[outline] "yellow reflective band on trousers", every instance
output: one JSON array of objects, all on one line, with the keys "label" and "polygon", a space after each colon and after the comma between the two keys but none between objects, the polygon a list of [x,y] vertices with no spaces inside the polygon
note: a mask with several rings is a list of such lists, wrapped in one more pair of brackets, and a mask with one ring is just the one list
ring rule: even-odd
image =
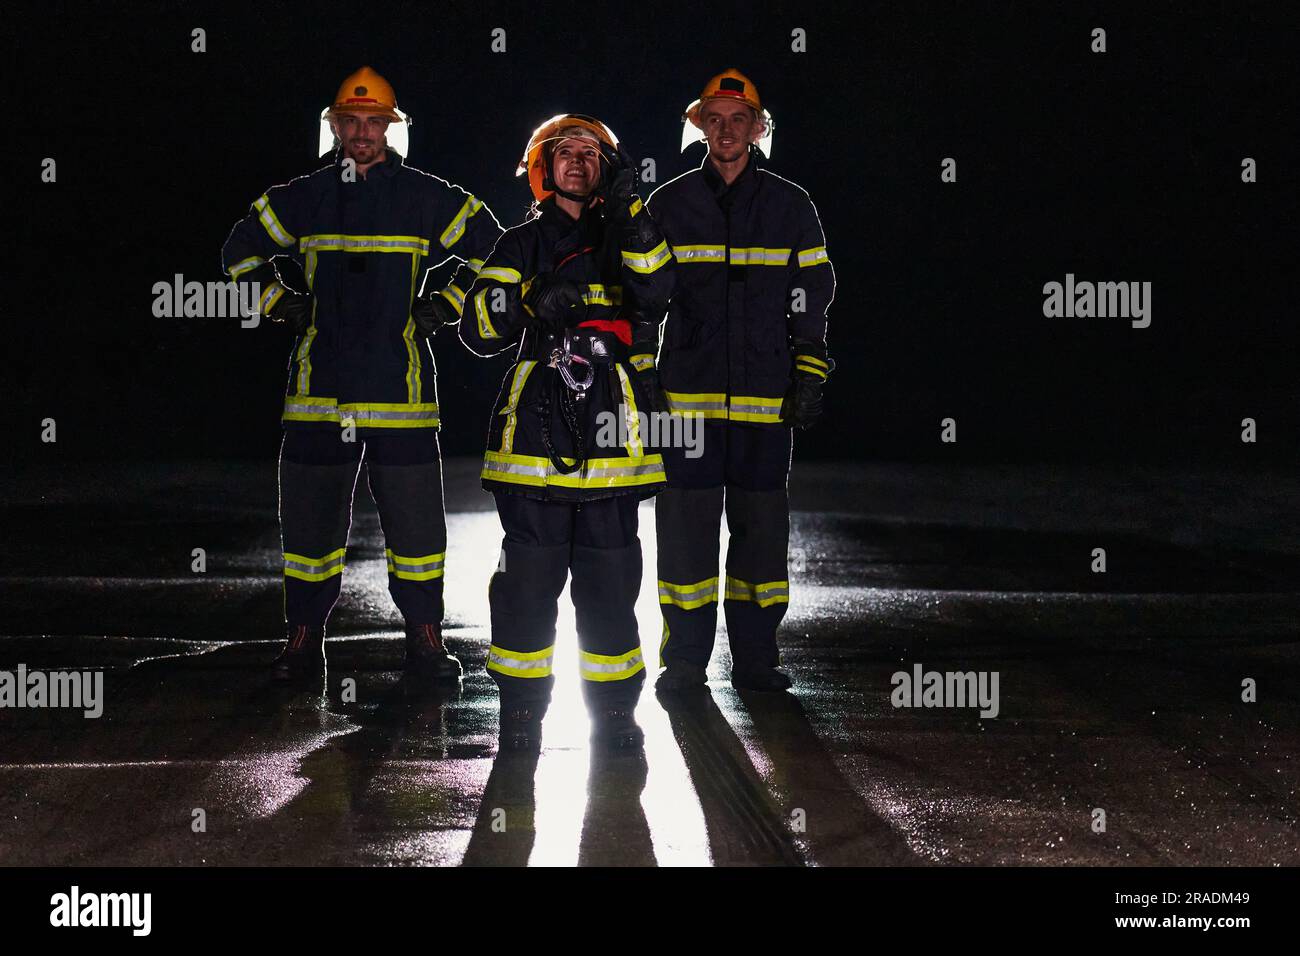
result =
[{"label": "yellow reflective band on trousers", "polygon": [[543,678],[552,675],[553,663],[554,645],[535,652],[516,652],[491,644],[488,650],[486,666],[488,670],[495,671],[508,676],[523,678]]},{"label": "yellow reflective band on trousers", "polygon": [[829,263],[829,259],[827,251],[824,246],[819,246],[804,250],[799,251],[797,255],[798,263],[801,268],[805,268],[824,263]]},{"label": "yellow reflective band on trousers", "polygon": [[537,364],[537,360],[521,360],[516,367],[506,405],[499,414],[504,415],[508,418],[503,428],[501,449],[501,453],[510,454],[513,450],[513,443],[517,425],[517,406],[526,382],[533,369]]},{"label": "yellow reflective band on trousers", "polygon": [[422,581],[442,577],[446,552],[416,557],[401,556],[386,548],[387,568],[389,573],[402,580]]},{"label": "yellow reflective band on trousers", "polygon": [[311,582],[318,582],[341,573],[344,567],[344,559],[346,548],[342,548],[321,557],[314,557],[284,552],[284,572],[287,577],[292,577]]},{"label": "yellow reflective band on trousers", "polygon": [[641,647],[620,655],[602,655],[579,651],[581,678],[589,681],[604,682],[628,679],[644,669],[644,664]]},{"label": "yellow reflective band on trousers", "polygon": [[480,338],[486,339],[495,339],[500,337],[491,323],[489,318],[485,300],[488,289],[483,289],[474,295],[473,299]]},{"label": "yellow reflective band on trousers", "polygon": [[708,419],[728,419],[733,421],[763,423],[779,423],[783,397],[737,396],[728,397],[723,393],[695,393],[665,392],[672,414],[702,417]]},{"label": "yellow reflective band on trousers", "polygon": [[387,235],[364,235],[320,234],[303,237],[299,242],[299,252],[307,252],[340,251],[354,253],[403,253],[427,256],[429,251],[429,241],[415,236]]},{"label": "yellow reflective band on trousers", "polygon": [[789,585],[787,580],[759,583],[753,583],[727,575],[725,597],[729,601],[754,601],[761,607],[767,607],[779,603],[789,603]]},{"label": "yellow reflective band on trousers", "polygon": [[[666,479],[661,455],[656,453],[634,458],[623,457],[588,459],[579,471],[568,475],[557,472],[548,458],[487,451],[481,475],[482,479],[534,487],[546,487],[551,486],[576,489],[595,489],[633,486],[658,483]],[[563,458],[565,464],[572,464],[575,459]]]},{"label": "yellow reflective band on trousers", "polygon": [[[662,580],[658,581],[659,603],[671,605],[687,610],[695,609],[711,603],[716,603],[718,599],[719,581],[717,576],[697,582],[688,584],[676,584]],[[668,640],[666,630],[664,640]]]},{"label": "yellow reflective band on trousers", "polygon": [[398,428],[439,427],[437,403],[345,403],[340,406],[335,398],[299,395],[290,395],[285,398],[282,421],[328,421],[344,426]]},{"label": "yellow reflective band on trousers", "polygon": [[443,248],[450,249],[463,235],[469,221],[484,205],[471,194],[451,222],[440,236],[439,241]]},{"label": "yellow reflective band on trousers", "polygon": [[656,271],[672,258],[672,254],[669,250],[666,241],[662,242],[647,253],[637,253],[626,251],[621,253],[623,263],[635,272],[642,274],[649,274]]},{"label": "yellow reflective band on trousers", "polygon": [[264,194],[255,201],[252,208],[258,211],[260,221],[270,236],[279,246],[287,248],[295,245],[296,238],[285,229],[274,212],[269,202],[268,196]]}]

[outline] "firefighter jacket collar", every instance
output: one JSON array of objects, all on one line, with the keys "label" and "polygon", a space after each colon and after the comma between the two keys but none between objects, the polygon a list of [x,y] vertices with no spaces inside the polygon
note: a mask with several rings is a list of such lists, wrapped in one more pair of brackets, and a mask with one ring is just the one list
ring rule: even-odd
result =
[{"label": "firefighter jacket collar", "polygon": [[755,159],[756,149],[751,149],[749,159],[741,173],[731,184],[727,184],[706,154],[700,168],[703,178],[717,200],[724,207],[748,196],[757,185],[757,180]]},{"label": "firefighter jacket collar", "polygon": [[[376,173],[386,177],[393,177],[404,164],[404,157],[390,146],[385,146],[386,156],[384,160],[369,168],[366,173],[367,176]],[[334,167],[341,167],[345,158],[342,147],[336,147],[334,154]]]}]

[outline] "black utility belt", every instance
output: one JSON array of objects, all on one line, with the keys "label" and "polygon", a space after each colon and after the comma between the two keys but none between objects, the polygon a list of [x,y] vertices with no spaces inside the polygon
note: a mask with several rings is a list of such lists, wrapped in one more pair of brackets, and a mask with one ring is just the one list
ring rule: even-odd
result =
[{"label": "black utility belt", "polygon": [[568,329],[561,335],[543,333],[535,338],[528,354],[522,357],[548,363],[557,350],[563,355],[577,358],[587,364],[608,366],[627,362],[630,354],[628,347],[613,333],[584,329]]}]

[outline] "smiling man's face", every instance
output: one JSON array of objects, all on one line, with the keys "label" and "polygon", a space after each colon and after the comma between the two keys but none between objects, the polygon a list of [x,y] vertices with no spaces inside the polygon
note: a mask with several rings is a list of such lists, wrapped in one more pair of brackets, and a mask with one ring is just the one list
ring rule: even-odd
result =
[{"label": "smiling man's face", "polygon": [[753,109],[743,103],[721,99],[709,99],[700,107],[699,116],[702,131],[707,140],[710,154],[718,161],[728,163],[737,161],[747,150],[749,145],[762,137],[763,124]]},{"label": "smiling man's face", "polygon": [[345,158],[353,159],[360,168],[375,162],[386,145],[386,131],[391,119],[381,115],[343,112],[332,114],[331,121],[335,136],[340,140]]}]

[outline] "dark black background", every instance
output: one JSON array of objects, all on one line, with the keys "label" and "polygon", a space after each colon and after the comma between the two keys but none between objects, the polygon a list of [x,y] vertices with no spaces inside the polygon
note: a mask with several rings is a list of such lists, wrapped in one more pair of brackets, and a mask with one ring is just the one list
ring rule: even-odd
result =
[{"label": "dark black background", "polygon": [[[317,117],[347,73],[368,62],[394,83],[400,107],[415,117],[409,162],[472,189],[508,227],[521,220],[530,195],[512,171],[532,126],[553,113],[576,110],[604,117],[636,155],[656,158],[661,182],[699,163],[701,152],[678,153],[681,111],[711,75],[732,64],[752,77],[777,123],[772,169],[806,187],[819,207],[839,281],[828,340],[839,367],[829,390],[829,416],[799,442],[801,456],[869,459],[1289,461],[1297,457],[1295,100],[1297,19],[1287,5],[922,4],[710,3],[531,4],[401,3],[255,5],[229,3],[23,4],[6,12],[8,179],[5,355],[10,447],[16,457],[266,458],[275,455],[289,341],[285,331],[224,321],[155,319],[151,313],[155,281],[221,279],[220,248],[232,224],[267,187],[314,169]],[[446,333],[435,341],[446,453],[477,454],[506,359],[477,360]],[[1041,286],[1070,272],[1082,280],[1153,281],[1153,325],[1137,331],[1124,319],[1045,319]],[[1240,419],[1259,420],[1259,445],[1240,443]],[[939,420],[957,419],[959,443],[939,444]],[[39,442],[41,418],[58,420],[58,445]],[[1241,157],[1258,160],[1259,183],[1240,182]],[[958,183],[940,183],[940,160],[958,159]],[[1107,29],[1109,52],[1090,53],[1090,30]],[[490,52],[491,29],[508,30],[508,53]],[[44,156],[57,159],[57,184],[39,182]],[[792,28],[807,29],[808,53],[790,52]],[[191,28],[207,30],[207,53],[191,53]]]}]

